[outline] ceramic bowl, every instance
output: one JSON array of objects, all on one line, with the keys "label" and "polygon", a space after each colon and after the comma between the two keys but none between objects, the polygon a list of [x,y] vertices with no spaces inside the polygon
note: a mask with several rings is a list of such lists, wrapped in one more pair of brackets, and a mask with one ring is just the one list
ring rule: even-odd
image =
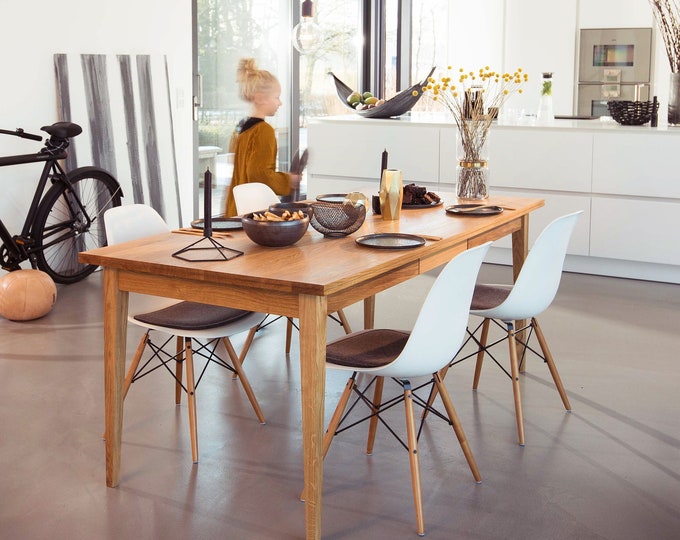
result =
[{"label": "ceramic bowl", "polygon": [[[263,246],[272,247],[282,247],[291,245],[300,240],[307,230],[310,222],[308,214],[303,219],[284,221],[261,221],[253,219],[253,214],[251,213],[244,216],[242,220],[243,228],[247,236],[255,243]],[[283,210],[271,211],[278,215],[282,214]]]},{"label": "ceramic bowl", "polygon": [[282,202],[269,206],[269,210],[275,213],[282,212],[286,210],[291,212],[300,210],[307,214],[310,218],[312,217],[313,209],[312,205],[310,203],[300,202]]}]

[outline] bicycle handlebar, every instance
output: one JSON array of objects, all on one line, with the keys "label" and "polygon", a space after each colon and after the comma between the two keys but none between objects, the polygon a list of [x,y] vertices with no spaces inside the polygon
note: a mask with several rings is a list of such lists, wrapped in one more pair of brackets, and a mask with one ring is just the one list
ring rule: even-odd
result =
[{"label": "bicycle handlebar", "polygon": [[42,141],[42,136],[29,133],[25,132],[22,128],[18,128],[14,131],[4,130],[0,129],[0,134],[4,134],[16,136],[22,138],[28,139],[36,141]]}]

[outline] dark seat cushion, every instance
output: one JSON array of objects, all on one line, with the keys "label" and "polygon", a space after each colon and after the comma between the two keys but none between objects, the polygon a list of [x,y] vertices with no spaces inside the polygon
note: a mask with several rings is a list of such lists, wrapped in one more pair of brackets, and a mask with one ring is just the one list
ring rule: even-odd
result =
[{"label": "dark seat cushion", "polygon": [[326,351],[327,362],[339,365],[357,368],[367,368],[384,366],[396,359],[403,349],[409,336],[408,332],[384,329],[372,329],[353,333],[328,344]]},{"label": "dark seat cushion", "polygon": [[512,285],[494,285],[478,284],[475,287],[471,304],[471,310],[484,310],[494,308],[498,306],[506,300],[512,289]]},{"label": "dark seat cushion", "polygon": [[186,301],[152,312],[135,315],[135,319],[148,324],[159,326],[176,328],[186,330],[203,330],[213,328],[233,322],[251,313],[250,311]]}]

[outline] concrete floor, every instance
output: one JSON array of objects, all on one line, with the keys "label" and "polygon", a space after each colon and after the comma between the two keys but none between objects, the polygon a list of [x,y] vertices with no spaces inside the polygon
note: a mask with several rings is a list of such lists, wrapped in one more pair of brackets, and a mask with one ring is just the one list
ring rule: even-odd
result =
[{"label": "concrete floor", "polygon": [[[106,488],[104,479],[101,274],[96,274],[79,284],[59,287],[57,305],[47,317],[22,324],[0,319],[0,538],[5,539],[288,539],[304,537],[304,506],[298,499],[302,485],[298,340],[289,359],[284,354],[284,326],[281,321],[259,333],[245,365],[268,422],[259,425],[241,389],[226,372],[212,366],[198,389],[200,463],[191,464],[186,401],[175,407],[171,379],[159,372],[134,384],[126,402],[121,483],[117,489]],[[571,414],[565,412],[544,365],[532,358],[522,381],[526,422],[527,447],[517,446],[510,380],[494,365],[485,366],[478,392],[471,391],[472,361],[452,369],[446,380],[484,479],[475,485],[450,427],[435,418],[429,418],[420,442],[427,538],[433,539],[680,539],[680,286],[573,274],[564,274],[557,300],[540,319],[574,408]],[[358,428],[336,437],[324,467],[323,534],[325,539],[416,539],[407,454],[383,428],[379,432],[374,455],[364,455],[365,429]],[[377,325],[408,328],[434,276],[427,274],[378,296]],[[328,373],[327,416],[335,405],[346,380],[338,372]],[[509,281],[509,268],[485,265],[482,279]],[[357,304],[346,310],[355,329],[361,327],[361,310]],[[140,332],[130,329],[130,354]],[[402,410],[395,411],[396,425],[402,427]],[[342,331],[332,322],[330,336]]]}]

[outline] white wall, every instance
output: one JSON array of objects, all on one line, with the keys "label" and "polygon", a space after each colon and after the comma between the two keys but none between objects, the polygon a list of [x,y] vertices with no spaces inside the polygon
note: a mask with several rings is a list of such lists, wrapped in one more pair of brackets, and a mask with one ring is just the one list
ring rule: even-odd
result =
[{"label": "white wall", "polygon": [[[193,158],[191,93],[191,0],[169,2],[162,0],[119,0],[112,2],[85,0],[62,0],[54,4],[45,0],[32,1],[0,0],[0,128],[11,130],[21,127],[30,132],[40,133],[40,127],[57,121],[56,93],[53,57],[56,53],[128,54],[167,54],[170,80],[178,171],[184,204],[182,210],[185,221],[192,216]],[[12,232],[17,232],[23,222],[23,216],[30,200],[41,166],[23,165],[0,168],[0,183],[2,190],[0,201],[0,215]],[[0,136],[0,154],[29,153],[39,150],[39,144],[9,136]]]},{"label": "white wall", "polygon": [[572,115],[575,65],[577,6],[578,0],[563,0],[559,2],[547,2],[543,0],[506,0],[506,17],[504,63],[506,70],[511,71],[521,66],[531,77],[522,95],[513,96],[506,106],[518,109],[523,109],[531,113],[536,113],[538,108],[542,81],[542,72],[553,72],[553,104],[555,114]]}]

